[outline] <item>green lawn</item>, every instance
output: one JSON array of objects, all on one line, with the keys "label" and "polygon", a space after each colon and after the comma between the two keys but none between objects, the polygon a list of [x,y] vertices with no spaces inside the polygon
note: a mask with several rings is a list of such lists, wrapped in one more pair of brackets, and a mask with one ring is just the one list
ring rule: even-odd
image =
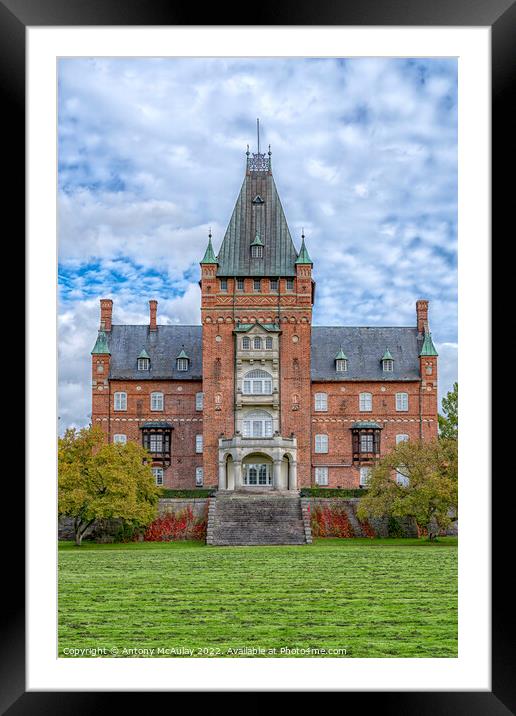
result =
[{"label": "green lawn", "polygon": [[[83,650],[77,656],[335,656],[329,649],[346,649],[345,657],[457,657],[457,539],[441,538],[437,544],[415,539],[371,539],[317,540],[311,547],[208,547],[200,542],[111,544],[101,545],[86,543],[79,549],[69,542],[59,544],[59,656],[69,656],[65,649]],[[265,654],[249,652],[252,648],[265,650]]]}]

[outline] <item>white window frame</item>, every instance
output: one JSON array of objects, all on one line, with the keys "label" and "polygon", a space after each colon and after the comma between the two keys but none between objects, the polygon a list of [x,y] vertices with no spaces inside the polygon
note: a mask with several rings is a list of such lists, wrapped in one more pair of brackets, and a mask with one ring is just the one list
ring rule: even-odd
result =
[{"label": "white window frame", "polygon": [[409,409],[409,402],[408,393],[404,392],[397,392],[396,395],[396,412],[407,412]]},{"label": "white window frame", "polygon": [[163,467],[155,466],[156,467],[152,467],[152,471],[155,481],[156,486],[159,486],[157,487],[163,486],[164,482],[164,469]]},{"label": "white window frame", "polygon": [[359,436],[360,453],[374,453],[374,434],[367,432],[361,432]]},{"label": "white window frame", "polygon": [[256,335],[253,339],[253,349],[256,350],[262,350],[262,346],[263,342],[261,337]]},{"label": "white window frame", "polygon": [[154,453],[162,453],[164,449],[165,442],[165,438],[163,433],[150,433],[149,438],[149,452]]},{"label": "white window frame", "polygon": [[328,434],[315,434],[315,441],[314,452],[320,454],[325,454],[329,452],[329,438]]},{"label": "white window frame", "polygon": [[273,346],[273,341],[272,337],[266,337],[265,342],[265,346],[266,350],[272,350]]},{"label": "white window frame", "polygon": [[363,392],[359,394],[359,412],[372,412],[372,393],[368,392]]},{"label": "white window frame", "polygon": [[199,411],[203,410],[204,394],[203,392],[197,392],[195,396],[195,408],[198,412]]},{"label": "white window frame", "polygon": [[328,408],[328,397],[327,393],[323,393],[317,392],[319,393],[315,393],[314,400],[314,410],[318,412],[327,412]]},{"label": "white window frame", "polygon": [[253,369],[245,374],[242,383],[242,393],[245,395],[271,395],[273,391],[273,380],[271,374],[261,369]]},{"label": "white window frame", "polygon": [[256,410],[246,414],[242,422],[242,436],[245,438],[264,438],[273,436],[273,419],[271,414],[263,410]]},{"label": "white window frame", "polygon": [[150,370],[150,358],[146,358],[142,357],[144,358],[138,358],[137,363],[137,369],[140,371],[146,371]]},{"label": "white window frame", "polygon": [[368,482],[372,469],[371,467],[367,466],[361,466],[359,470],[359,486],[363,488],[363,487],[367,487]]},{"label": "white window frame", "polygon": [[408,487],[410,482],[408,477],[399,471],[405,467],[403,466],[399,466],[399,467],[396,471],[396,480],[397,484],[403,486]]},{"label": "white window frame", "polygon": [[383,372],[393,372],[394,368],[394,363],[393,359],[385,359],[382,361],[383,365]]},{"label": "white window frame", "polygon": [[198,453],[202,453],[203,451],[203,435],[198,433],[195,437],[195,452]]},{"label": "white window frame", "polygon": [[328,467],[320,466],[315,468],[315,484],[320,485],[327,486],[329,483]]},{"label": "white window frame", "polygon": [[195,481],[196,487],[203,487],[204,482],[203,475],[203,467],[199,466],[197,466],[195,470]]},{"label": "white window frame", "polygon": [[246,336],[242,338],[242,349],[245,350],[250,350],[251,346],[251,340],[249,336]]},{"label": "white window frame", "polygon": [[405,434],[397,434],[396,437],[396,445],[397,445],[403,442],[408,442],[409,440],[409,435]]},{"label": "white window frame", "polygon": [[114,394],[114,411],[127,411],[127,393],[123,391],[116,391]]},{"label": "white window frame", "polygon": [[347,359],[337,359],[336,362],[336,372],[347,372],[348,368],[348,363]]},{"label": "white window frame", "polygon": [[251,246],[251,257],[254,258],[263,258],[263,246],[262,246],[258,244],[256,245]]},{"label": "white window frame", "polygon": [[176,367],[177,371],[184,372],[188,371],[189,365],[189,359],[185,358],[177,358],[176,361]]},{"label": "white window frame", "polygon": [[164,394],[161,392],[152,392],[150,398],[150,410],[154,412],[162,412],[164,409]]},{"label": "white window frame", "polygon": [[116,444],[127,444],[127,435],[125,434],[114,434],[113,437],[113,442]]}]

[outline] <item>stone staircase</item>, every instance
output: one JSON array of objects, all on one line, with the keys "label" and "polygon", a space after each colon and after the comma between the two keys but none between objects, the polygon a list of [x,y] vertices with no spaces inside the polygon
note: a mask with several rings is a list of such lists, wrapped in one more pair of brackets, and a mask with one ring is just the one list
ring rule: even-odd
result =
[{"label": "stone staircase", "polygon": [[265,492],[227,492],[219,491],[210,501],[208,516],[207,536],[206,541],[208,545],[228,546],[233,545],[300,545],[312,542],[309,514],[297,493]]}]

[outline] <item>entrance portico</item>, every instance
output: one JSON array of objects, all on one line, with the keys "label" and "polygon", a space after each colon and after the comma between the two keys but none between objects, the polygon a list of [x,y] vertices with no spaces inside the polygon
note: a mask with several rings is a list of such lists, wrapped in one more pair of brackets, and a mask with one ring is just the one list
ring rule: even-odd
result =
[{"label": "entrance portico", "polygon": [[229,439],[219,438],[219,490],[241,490],[266,489],[286,491],[297,491],[297,473],[296,466],[297,445],[295,437],[285,438],[278,435],[269,438],[251,439],[237,435]]}]

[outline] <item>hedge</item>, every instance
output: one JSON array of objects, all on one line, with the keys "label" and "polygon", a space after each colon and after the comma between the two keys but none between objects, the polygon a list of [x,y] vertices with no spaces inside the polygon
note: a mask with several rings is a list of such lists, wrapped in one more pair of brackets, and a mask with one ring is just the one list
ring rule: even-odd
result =
[{"label": "hedge", "polygon": [[163,488],[161,491],[161,496],[164,498],[205,498],[213,496],[215,492],[215,489],[173,489]]},{"label": "hedge", "polygon": [[341,489],[319,488],[301,488],[300,493],[301,497],[333,498],[346,498],[361,497],[368,493],[366,489]]}]

